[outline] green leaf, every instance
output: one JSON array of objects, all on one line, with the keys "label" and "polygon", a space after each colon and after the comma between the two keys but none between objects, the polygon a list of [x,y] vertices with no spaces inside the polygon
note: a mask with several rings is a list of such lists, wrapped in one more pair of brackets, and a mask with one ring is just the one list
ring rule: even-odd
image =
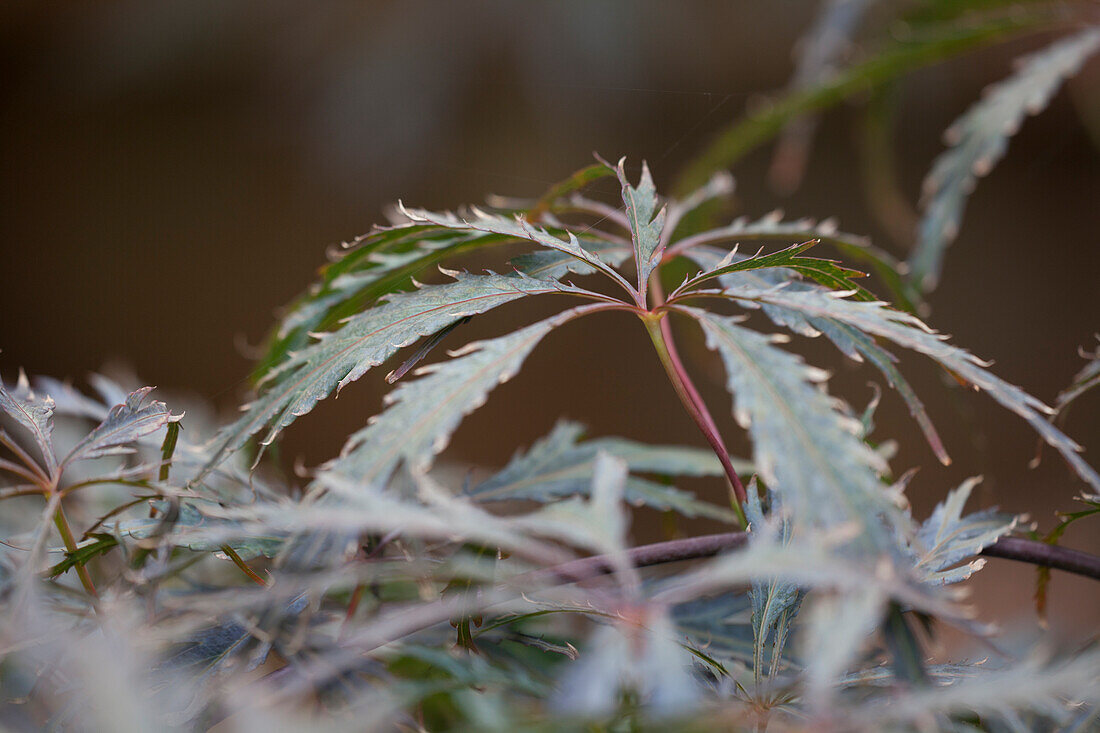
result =
[{"label": "green leaf", "polygon": [[181,416],[172,416],[164,402],[154,400],[145,405],[145,399],[154,387],[144,387],[130,393],[124,402],[111,408],[106,419],[79,441],[62,462],[63,466],[78,460],[93,459],[111,455],[125,455],[136,451],[131,445],[142,437],[158,430],[170,422],[177,422]]},{"label": "green leaf", "polygon": [[243,446],[251,436],[268,427],[262,445],[269,445],[286,426],[312,409],[317,402],[363,375],[401,349],[466,317],[530,295],[557,293],[589,295],[588,291],[549,280],[539,280],[523,276],[479,275],[447,271],[456,282],[422,287],[414,293],[391,293],[384,303],[351,318],[337,331],[318,335],[315,343],[291,356],[266,376],[261,395],[246,407],[243,417],[220,431],[207,470],[211,469],[228,455]]},{"label": "green leaf", "polygon": [[790,120],[807,113],[825,110],[856,94],[896,78],[908,72],[1008,38],[1049,21],[1049,15],[1020,13],[1009,17],[1000,17],[977,23],[969,21],[924,29],[921,33],[889,43],[875,55],[840,72],[824,83],[811,89],[794,91],[736,122],[720,134],[681,174],[676,189],[678,195],[702,185],[714,171],[730,168],[747,153],[776,135]]},{"label": "green leaf", "polygon": [[402,461],[415,471],[427,468],[466,415],[483,404],[492,389],[514,376],[537,343],[557,326],[600,306],[596,304],[573,309],[496,339],[471,343],[454,353],[455,358],[449,361],[420,368],[417,373],[425,375],[420,379],[402,384],[386,397],[387,409],[372,418],[367,426],[350,437],[339,458],[329,463],[325,470],[363,484],[383,484]]},{"label": "green leaf", "polygon": [[65,559],[51,567],[48,572],[49,577],[56,577],[76,566],[82,566],[95,557],[108,551],[118,545],[118,540],[113,535],[105,533],[92,533],[89,537],[94,541],[79,546],[75,551],[71,552],[66,551]]},{"label": "green leaf", "polygon": [[1045,108],[1064,80],[1076,73],[1086,59],[1100,47],[1100,28],[1089,28],[1072,36],[1061,39],[1039,52],[1022,59],[1019,68],[1012,76],[993,87],[945,132],[945,139],[952,147],[938,157],[924,182],[922,195],[925,211],[919,226],[917,246],[909,260],[914,277],[926,291],[933,289],[939,278],[945,249],[957,235],[967,199],[978,178],[987,175],[1006,152],[1009,138],[1014,135],[1028,114],[1036,114]]},{"label": "green leaf", "polygon": [[739,319],[720,316],[697,309],[679,307],[699,322],[707,336],[707,345],[720,353],[726,366],[728,388],[734,397],[736,422],[748,430],[753,441],[753,462],[766,483],[780,496],[797,532],[798,527],[832,528],[856,525],[860,530],[853,542],[874,553],[893,553],[897,550],[895,536],[909,524],[897,501],[877,477],[888,469],[883,459],[860,439],[860,422],[838,409],[838,402],[818,387],[828,376],[820,370],[807,366],[797,357],[773,346],[780,338],[766,336],[737,325]]},{"label": "green leaf", "polygon": [[640,181],[636,188],[630,184],[624,169],[625,157],[618,162],[616,172],[622,187],[622,197],[633,243],[635,262],[638,280],[638,292],[645,294],[651,273],[660,263],[664,248],[662,233],[665,225],[666,209],[662,208],[658,211],[658,200],[655,186],[647,164],[643,161]]},{"label": "green leaf", "polygon": [[[973,489],[981,479],[971,478],[949,493],[946,499],[937,505],[931,516],[921,526],[917,533],[913,547],[916,558],[916,569],[925,582],[938,585],[952,584],[967,579],[984,565],[984,559],[976,559],[982,550],[1013,531],[1017,526],[1019,518],[1013,515],[1000,513],[995,509],[987,509],[962,517],[962,510]],[[948,569],[963,561],[968,561],[964,566]]]},{"label": "green leaf", "polygon": [[767,255],[760,254],[740,259],[736,248],[730,252],[713,268],[690,279],[670,294],[669,299],[696,288],[706,282],[728,274],[770,268],[780,268],[794,271],[807,276],[829,289],[854,292],[858,300],[875,301],[874,296],[860,286],[851,281],[851,277],[864,277],[863,273],[839,266],[835,261],[815,258],[806,258],[797,256],[818,244],[820,240],[810,240]]},{"label": "green leaf", "polygon": [[1040,401],[992,374],[979,359],[965,350],[946,343],[946,337],[934,332],[914,316],[890,308],[881,303],[858,302],[829,293],[811,290],[795,291],[785,288],[756,291],[743,288],[731,288],[724,292],[737,300],[753,300],[796,310],[808,317],[831,318],[851,325],[865,333],[881,337],[930,357],[966,383],[986,392],[998,403],[1025,419],[1047,443],[1060,452],[1079,476],[1096,489],[1100,489],[1100,475],[1080,457],[1080,447],[1045,418],[1053,411]]},{"label": "green leaf", "polygon": [[[872,245],[866,237],[838,231],[836,223],[832,219],[819,222],[809,218],[783,222],[781,211],[775,211],[756,220],[741,216],[725,226],[707,230],[678,240],[669,246],[665,254],[666,259],[673,255],[683,255],[709,268],[716,266],[729,249],[715,249],[714,245],[732,242],[766,242],[777,241],[802,243],[811,240],[818,240],[838,250],[849,260],[864,263],[870,268],[890,291],[894,298],[908,310],[914,311],[920,295],[900,274],[907,266],[899,262],[890,254]],[[694,255],[701,250],[720,253],[715,259],[707,253],[705,262]]]},{"label": "green leaf", "polygon": [[[551,433],[538,441],[525,453],[517,454],[505,468],[466,493],[478,501],[522,500],[548,502],[575,495],[586,496],[590,488],[596,454],[602,452],[625,461],[631,471],[669,476],[723,476],[722,466],[711,451],[675,446],[653,446],[617,438],[602,438],[580,442],[584,429],[580,424],[563,421],[557,424]],[[625,499],[628,503],[648,506],[660,510],[673,510],[686,516],[704,516],[728,522],[734,521],[734,515],[730,510],[699,500],[690,493],[630,475],[625,486]],[[743,473],[750,468],[743,462],[735,462]]]},{"label": "green leaf", "polygon": [[378,299],[392,292],[410,289],[413,285],[413,277],[426,268],[443,260],[475,249],[507,243],[512,238],[480,232],[457,233],[435,226],[409,223],[393,227],[381,227],[339,248],[335,260],[322,269],[322,278],[286,308],[286,313],[268,339],[267,351],[253,373],[253,379],[258,380],[287,357],[288,353],[302,348],[310,342],[310,334],[335,328],[343,320],[374,304]]},{"label": "green leaf", "polygon": [[614,175],[614,170],[602,163],[596,163],[577,171],[568,178],[551,187],[536,203],[528,212],[528,218],[532,221],[538,221],[542,215],[549,211],[557,200],[568,194],[583,188],[595,180]]}]

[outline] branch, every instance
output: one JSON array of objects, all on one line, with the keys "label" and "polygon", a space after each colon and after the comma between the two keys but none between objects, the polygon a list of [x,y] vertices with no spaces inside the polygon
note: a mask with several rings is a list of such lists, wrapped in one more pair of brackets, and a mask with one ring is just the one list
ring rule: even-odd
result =
[{"label": "branch", "polygon": [[[1002,538],[981,552],[982,556],[1002,558],[1065,571],[1100,581],[1100,557],[1079,551],[1021,538]],[[744,532],[731,532],[680,539],[635,547],[626,552],[627,560],[636,567],[645,567],[673,562],[710,557],[724,551],[741,548],[746,544],[749,535]],[[571,582],[613,572],[616,567],[607,556],[592,556],[530,573],[530,578],[552,576]]]}]

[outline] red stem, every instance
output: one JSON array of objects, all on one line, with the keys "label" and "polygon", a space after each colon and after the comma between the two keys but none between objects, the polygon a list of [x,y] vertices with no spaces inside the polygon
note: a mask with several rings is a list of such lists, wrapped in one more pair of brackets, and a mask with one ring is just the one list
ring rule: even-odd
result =
[{"label": "red stem", "polygon": [[[745,511],[742,507],[749,498],[729,456],[725,443],[712,416],[686,370],[672,339],[672,329],[664,313],[654,314],[650,311],[642,317],[653,344],[675,391],[687,412],[695,422],[725,471],[730,490],[734,495],[734,507],[741,521],[741,526],[746,526]],[[663,302],[664,296],[658,277],[654,275],[649,289],[659,306]]]}]

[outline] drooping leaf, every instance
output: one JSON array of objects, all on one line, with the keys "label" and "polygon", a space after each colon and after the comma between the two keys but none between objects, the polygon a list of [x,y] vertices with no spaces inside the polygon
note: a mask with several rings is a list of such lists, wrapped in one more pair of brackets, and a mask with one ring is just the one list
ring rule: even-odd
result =
[{"label": "drooping leaf", "polygon": [[336,328],[340,322],[373,305],[381,298],[393,292],[412,289],[416,274],[445,259],[476,249],[508,243],[508,237],[480,232],[459,233],[432,225],[410,224],[380,228],[341,247],[334,261],[322,269],[321,279],[286,308],[286,313],[269,337],[266,352],[254,371],[253,380],[262,380],[269,370],[283,362],[291,352],[301,349],[311,342],[311,334]]},{"label": "drooping leaf", "polygon": [[922,194],[925,212],[919,226],[917,246],[909,260],[913,275],[925,290],[932,290],[938,281],[945,249],[957,235],[968,196],[979,178],[988,174],[1005,153],[1009,138],[1014,135],[1028,114],[1036,114],[1045,108],[1064,80],[1075,73],[1089,56],[1100,47],[1100,28],[1089,28],[1069,37],[1061,39],[1039,52],[1022,59],[1018,70],[1009,78],[989,88],[983,98],[975,104],[946,131],[945,138],[951,148],[938,157],[924,182]]},{"label": "drooping leaf", "polygon": [[25,373],[21,370],[15,387],[10,390],[0,381],[0,409],[19,424],[33,440],[45,463],[46,469],[52,473],[57,467],[52,441],[54,402],[48,395],[39,395],[32,390]]},{"label": "drooping leaf", "polygon": [[[949,493],[946,499],[937,505],[931,516],[921,526],[917,533],[913,549],[917,557],[916,570],[926,582],[939,585],[959,582],[968,578],[984,565],[984,559],[976,559],[982,550],[1013,531],[1018,523],[1018,517],[988,509],[962,516],[963,507],[979,479],[971,478]],[[965,565],[952,568],[965,560]]]},{"label": "drooping leaf", "polygon": [[[723,475],[722,466],[711,451],[677,446],[652,446],[617,438],[603,438],[579,442],[585,428],[579,424],[562,421],[557,424],[552,432],[532,445],[529,451],[516,455],[505,468],[468,491],[469,495],[479,501],[524,500],[547,502],[574,495],[585,495],[589,491],[596,454],[602,452],[625,461],[631,471],[669,476],[690,475]],[[673,510],[686,516],[704,516],[732,522],[734,514],[728,509],[697,499],[690,493],[631,475],[626,481],[625,498],[628,503],[645,505],[661,510]],[[744,462],[737,462],[744,473],[749,468]]]},{"label": "drooping leaf", "polygon": [[1045,418],[1053,411],[1040,401],[992,374],[979,359],[965,350],[947,343],[945,337],[934,332],[914,316],[890,308],[881,303],[858,302],[826,292],[809,290],[795,291],[781,287],[755,292],[744,288],[730,288],[725,293],[739,300],[754,300],[800,311],[805,316],[829,318],[852,325],[865,333],[881,337],[932,358],[966,383],[986,392],[997,402],[1026,420],[1047,443],[1059,451],[1080,477],[1095,488],[1100,488],[1100,475],[1082,459],[1078,452],[1081,448]]},{"label": "drooping leaf", "polygon": [[[845,356],[859,362],[865,358],[885,376],[889,384],[897,390],[924,434],[929,445],[941,463],[948,465],[951,460],[921,400],[895,365],[896,358],[880,346],[870,337],[850,325],[833,319],[818,317],[807,317],[799,311],[764,303],[760,307],[773,322],[803,336],[815,337],[823,333]],[[790,282],[792,275],[783,269],[767,269],[724,274],[718,280],[726,289],[745,286],[766,289],[785,283],[787,288],[794,290],[814,289],[812,285]],[[714,269],[726,254],[717,248],[703,245],[690,248],[687,255],[704,267]]]},{"label": "drooping leaf", "polygon": [[655,186],[647,164],[643,161],[640,181],[637,187],[630,184],[624,169],[625,157],[617,165],[616,172],[622,187],[622,197],[633,243],[635,262],[638,280],[637,292],[645,293],[650,276],[661,260],[664,248],[662,233],[665,225],[666,213],[665,207],[658,210],[658,200]]},{"label": "drooping leaf", "polygon": [[908,72],[1008,38],[1048,22],[1052,14],[1042,11],[1031,13],[1024,12],[973,22],[946,23],[922,29],[921,33],[892,41],[864,61],[853,65],[813,89],[795,91],[737,121],[718,135],[685,169],[679,177],[674,193],[682,195],[702,185],[714,171],[730,168],[747,153],[773,137],[793,118],[809,113],[825,110],[856,94],[898,77]]},{"label": "drooping leaf", "polygon": [[111,408],[105,420],[78,442],[62,462],[66,465],[79,460],[92,459],[112,455],[122,455],[134,452],[133,444],[142,437],[158,430],[169,422],[177,422],[181,416],[172,416],[164,402],[154,400],[146,404],[146,399],[154,387],[144,387],[129,394],[124,402]]},{"label": "drooping leaf", "polygon": [[[796,67],[788,84],[790,94],[810,90],[821,85],[837,74],[845,52],[850,50],[852,39],[864,15],[875,0],[822,0],[813,24],[795,46],[797,56]],[[808,115],[793,119],[785,125],[777,143],[769,174],[772,185],[783,192],[790,192],[796,189],[801,180],[812,143],[817,119]]]},{"label": "drooping leaf", "polygon": [[484,275],[450,272],[456,282],[423,287],[412,293],[395,293],[388,296],[385,303],[351,318],[337,331],[319,335],[315,343],[291,356],[267,375],[264,392],[245,408],[245,415],[221,431],[207,468],[212,468],[226,456],[243,446],[250,437],[267,427],[268,431],[261,442],[264,446],[274,441],[280,431],[300,416],[310,411],[318,401],[360,377],[371,368],[383,362],[397,351],[466,317],[530,295],[553,293],[588,294],[582,289],[552,281],[518,276]]},{"label": "drooping leaf", "polygon": [[595,305],[576,308],[498,338],[469,344],[453,354],[457,357],[449,361],[420,368],[421,379],[404,383],[386,396],[387,409],[372,418],[367,426],[350,437],[339,458],[330,463],[326,470],[362,484],[383,483],[401,461],[416,471],[426,468],[449,441],[451,435],[466,414],[482,405],[493,388],[514,376],[527,356],[542,338],[557,326],[586,312]]},{"label": "drooping leaf", "polygon": [[1100,386],[1100,344],[1090,353],[1081,350],[1081,356],[1087,360],[1086,365],[1075,375],[1072,384],[1056,396],[1055,407],[1061,415],[1067,406],[1088,391]]},{"label": "drooping leaf", "polygon": [[854,542],[873,553],[893,553],[896,549],[892,531],[886,527],[903,527],[908,523],[895,500],[877,477],[887,469],[884,460],[861,440],[859,422],[838,409],[837,401],[818,388],[827,374],[803,363],[799,358],[774,346],[776,339],[739,326],[738,320],[690,308],[681,308],[702,325],[710,348],[718,351],[726,365],[728,388],[734,398],[734,415],[740,425],[748,430],[753,440],[753,462],[768,486],[778,493],[791,516],[793,527],[833,528],[847,525],[861,528]]}]

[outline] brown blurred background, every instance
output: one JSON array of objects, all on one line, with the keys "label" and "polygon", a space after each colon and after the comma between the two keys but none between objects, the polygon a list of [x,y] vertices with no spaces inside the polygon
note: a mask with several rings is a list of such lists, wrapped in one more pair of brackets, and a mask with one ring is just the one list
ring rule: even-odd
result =
[{"label": "brown blurred background", "polygon": [[[792,73],[792,47],[813,20],[817,2],[335,2],[136,0],[93,3],[8,2],[0,12],[4,85],[0,105],[2,243],[0,302],[0,371],[10,380],[18,369],[78,379],[116,359],[129,364],[146,382],[206,398],[228,414],[247,393],[248,345],[259,344],[275,310],[308,285],[328,246],[367,230],[395,198],[436,209],[481,201],[488,192],[530,197],[591,160],[591,152],[649,162],[660,186],[761,94],[780,89]],[[1076,354],[1100,329],[1097,284],[1100,279],[1100,64],[1095,59],[1042,116],[1027,121],[1004,162],[977,189],[933,303],[932,324],[981,356],[996,360],[995,372],[1050,401],[1084,363]],[[572,326],[548,339],[519,377],[497,391],[454,437],[450,456],[492,467],[549,430],[559,415],[585,422],[594,434],[622,434],[638,440],[703,444],[660,372],[641,327],[612,313]],[[1027,469],[1036,441],[1027,425],[983,397],[949,387],[927,361],[906,357],[902,365],[926,403],[956,463],[946,470],[936,463],[896,395],[884,398],[877,436],[902,442],[894,468],[923,467],[909,489],[918,516],[967,475],[986,475],[977,503],[1028,512],[1046,528],[1081,488],[1052,452],[1037,471]],[[858,105],[849,105],[823,118],[802,189],[782,198],[765,185],[771,149],[757,151],[737,167],[739,209],[756,216],[780,205],[792,216],[837,216],[844,230],[870,234],[882,247],[895,247],[868,211],[857,156]],[[940,133],[989,83],[1009,73],[1011,58],[1043,43],[1034,36],[913,74],[903,84],[895,139],[902,183],[911,201],[940,145]],[[336,453],[343,438],[379,407],[382,368],[290,429],[285,454],[313,465]],[[998,619],[1030,618],[1031,569],[998,560],[979,576],[975,590]],[[681,345],[736,453],[747,449],[731,420],[718,366],[691,328],[680,328]],[[1053,621],[1091,630],[1100,616],[1096,586],[1058,574],[1052,592]],[[1100,403],[1095,394],[1073,409],[1067,428],[1100,464]],[[546,305],[522,304],[480,318],[460,331],[461,339],[499,334]],[[823,357],[838,370],[832,389],[862,408],[876,374]],[[1065,544],[1100,553],[1096,523],[1068,532]]]}]

